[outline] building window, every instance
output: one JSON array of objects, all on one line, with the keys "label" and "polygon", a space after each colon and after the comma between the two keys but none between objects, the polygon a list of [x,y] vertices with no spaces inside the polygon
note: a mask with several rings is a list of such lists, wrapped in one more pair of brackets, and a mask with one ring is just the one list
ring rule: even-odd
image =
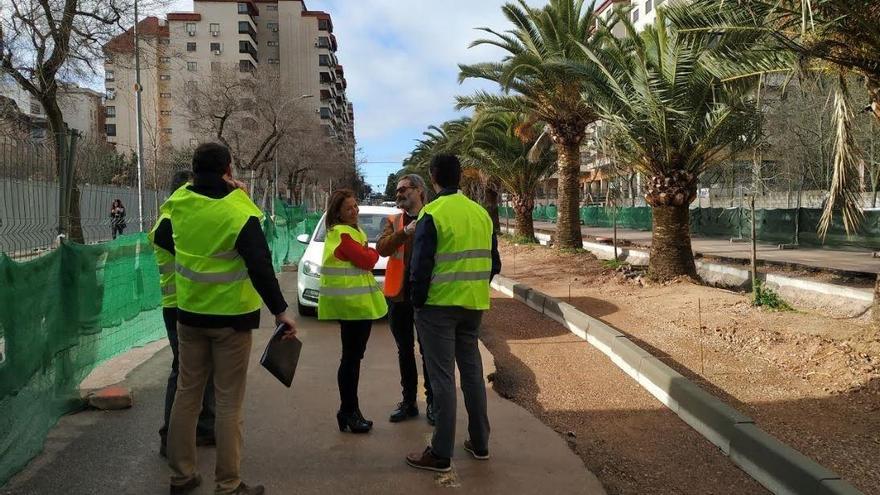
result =
[{"label": "building window", "polygon": [[105,81],[110,82],[115,81],[115,74],[113,70],[108,70],[106,71],[105,72]]},{"label": "building window", "polygon": [[269,11],[277,11],[278,9],[278,5],[272,4],[268,5],[267,4],[266,9]]},{"label": "building window", "polygon": [[172,114],[173,113],[169,110],[163,110],[159,113],[163,116],[171,116]]},{"label": "building window", "polygon": [[171,76],[167,74],[161,74],[160,76],[160,80],[167,81],[171,79]]},{"label": "building window", "polygon": [[106,99],[109,100],[115,100],[115,89],[113,88],[108,88],[106,91]]},{"label": "building window", "polygon": [[276,47],[280,44],[276,41],[268,41],[267,44],[267,46],[272,47]]},{"label": "building window", "polygon": [[332,79],[330,74],[326,72],[321,72],[320,75],[320,82],[324,84],[328,84],[332,83]]},{"label": "building window", "polygon": [[215,52],[213,53],[219,52],[222,50],[221,43],[217,42],[212,42],[210,45],[210,51]]},{"label": "building window", "polygon": [[651,11],[653,7],[653,1],[651,0],[646,0],[645,3],[645,10],[646,14],[650,12],[652,12]]},{"label": "building window", "polygon": [[165,134],[172,134],[172,128],[163,128],[162,131]]},{"label": "building window", "polygon": [[209,25],[209,30],[212,35],[215,36],[219,35],[220,31],[220,24],[218,23],[212,23],[210,24]]},{"label": "building window", "polygon": [[110,137],[114,137],[117,135],[116,128],[116,124],[105,124],[105,131],[107,136]]},{"label": "building window", "polygon": [[186,81],[184,86],[187,92],[194,92],[198,89],[197,84],[197,82],[193,80],[189,80],[187,81]]},{"label": "building window", "polygon": [[187,52],[195,52],[197,48],[197,44],[194,42],[187,42],[186,44],[186,48]]},{"label": "building window", "polygon": [[190,36],[194,36],[196,33],[196,24],[194,23],[186,23],[185,26],[186,31]]},{"label": "building window", "polygon": [[169,99],[171,98],[171,93],[160,93],[160,98]]},{"label": "building window", "polygon": [[247,14],[249,13],[249,9],[247,4],[242,2],[238,2],[238,13],[241,14]]},{"label": "building window", "polygon": [[325,37],[323,36],[318,38],[317,45],[320,48],[324,48],[329,49],[331,45],[330,46],[330,41],[329,37]]},{"label": "building window", "polygon": [[115,106],[107,106],[106,109],[106,117],[111,118],[117,117],[116,116],[116,110]]},{"label": "building window", "polygon": [[632,12],[632,22],[634,23],[638,21],[639,19],[640,12],[637,6]]},{"label": "building window", "polygon": [[323,55],[319,55],[319,64],[320,66],[329,67],[331,64],[331,60],[329,56],[325,55],[321,54]]},{"label": "building window", "polygon": [[270,31],[277,32],[278,30],[278,24],[273,22],[269,22],[266,26]]},{"label": "building window", "polygon": [[319,30],[324,31],[329,31],[330,29],[330,21],[326,19],[319,19],[318,24]]},{"label": "building window", "polygon": [[197,62],[187,62],[187,70],[190,71],[196,71],[197,69]]},{"label": "building window", "polygon": [[326,107],[322,107],[321,109],[320,107],[320,115],[321,119],[330,119],[332,115],[332,113],[330,109]]},{"label": "building window", "polygon": [[159,59],[160,63],[170,63],[171,59],[170,57],[160,57]]},{"label": "building window", "polygon": [[268,63],[272,65],[276,65],[279,64],[279,59],[275,59],[269,58],[268,61]]}]

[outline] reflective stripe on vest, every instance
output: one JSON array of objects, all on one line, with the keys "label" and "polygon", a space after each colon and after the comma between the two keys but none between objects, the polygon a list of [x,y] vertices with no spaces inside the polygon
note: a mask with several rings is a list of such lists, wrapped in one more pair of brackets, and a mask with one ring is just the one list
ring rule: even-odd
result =
[{"label": "reflective stripe on vest", "polygon": [[341,245],[342,235],[347,234],[357,243],[363,245],[367,243],[367,236],[361,229],[343,225],[336,225],[329,229],[326,236],[322,261],[318,310],[319,320],[371,320],[380,318],[387,313],[387,303],[372,273],[354,266],[351,262],[339,260],[335,255],[336,249]]},{"label": "reflective stripe on vest", "polygon": [[175,245],[175,285],[178,308],[197,314],[231,316],[251,313],[260,309],[262,302],[251,281],[243,260],[235,248],[238,234],[252,216],[262,221],[263,214],[244,192],[237,189],[222,198],[215,199],[194,192],[185,187],[174,192],[162,207],[161,212],[172,220]]},{"label": "reflective stripe on vest", "polygon": [[[386,269],[384,284],[384,294],[388,297],[397,297],[403,289],[405,272],[405,251],[406,241],[388,258]],[[404,229],[404,212],[400,214],[389,216],[388,219],[392,226],[392,230],[395,234]]]},{"label": "reflective stripe on vest", "polygon": [[426,305],[463,307],[467,309],[484,310],[489,309],[489,287],[492,265],[492,221],[484,208],[460,193],[442,195],[424,207],[421,215],[431,215],[437,234],[437,249],[435,255],[435,263]]}]

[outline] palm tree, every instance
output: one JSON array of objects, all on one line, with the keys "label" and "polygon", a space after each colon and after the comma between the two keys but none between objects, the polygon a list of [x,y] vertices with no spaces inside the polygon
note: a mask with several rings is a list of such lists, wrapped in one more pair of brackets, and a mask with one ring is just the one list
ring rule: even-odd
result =
[{"label": "palm tree", "polygon": [[465,165],[482,171],[499,182],[511,194],[515,215],[517,236],[532,242],[536,242],[532,214],[535,204],[536,190],[540,184],[551,172],[555,164],[555,155],[548,149],[533,163],[528,158],[529,152],[541,133],[541,127],[529,121],[523,116],[510,113],[492,113],[480,112],[470,123],[469,139],[465,142],[462,152]]},{"label": "palm tree", "polygon": [[590,62],[586,64],[568,63],[571,72],[593,81],[594,92],[590,95],[603,122],[607,126],[618,156],[649,178],[644,199],[653,210],[653,229],[649,276],[658,280],[668,280],[681,275],[697,277],[689,233],[689,205],[695,200],[697,179],[704,171],[734,155],[740,147],[747,144],[758,124],[756,104],[748,97],[747,88],[724,85],[706,66],[707,55],[717,48],[708,36],[686,39],[668,25],[662,8],[654,24],[637,34],[625,11],[615,13],[629,34],[621,39],[609,39],[605,50],[597,51],[585,45],[581,48]]},{"label": "palm tree", "polygon": [[514,29],[501,33],[488,28],[480,29],[492,35],[492,39],[477,39],[470,46],[490,45],[502,48],[508,54],[499,62],[460,66],[460,81],[471,78],[485,79],[499,84],[504,94],[497,95],[482,91],[470,96],[458,98],[458,108],[475,108],[492,112],[509,112],[526,115],[531,122],[543,122],[557,151],[559,214],[555,239],[557,248],[580,248],[582,240],[578,210],[579,204],[580,149],[587,126],[597,119],[596,113],[582,94],[588,92],[587,80],[576,76],[560,65],[559,61],[589,63],[580,44],[599,49],[603,40],[593,34],[598,22],[592,3],[584,0],[551,0],[542,8],[532,8],[522,0],[501,7]]}]

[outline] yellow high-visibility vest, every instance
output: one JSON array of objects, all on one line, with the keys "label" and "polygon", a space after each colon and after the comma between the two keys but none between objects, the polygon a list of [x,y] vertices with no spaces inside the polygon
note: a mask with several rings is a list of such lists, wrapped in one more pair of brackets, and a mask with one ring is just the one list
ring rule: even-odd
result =
[{"label": "yellow high-visibility vest", "polygon": [[386,300],[371,271],[360,269],[350,262],[340,260],[333,254],[342,242],[341,236],[348,233],[355,242],[364,245],[367,241],[367,236],[361,229],[339,224],[328,229],[325,242],[321,269],[318,314],[319,320],[372,320],[379,319],[387,313],[388,309]]}]

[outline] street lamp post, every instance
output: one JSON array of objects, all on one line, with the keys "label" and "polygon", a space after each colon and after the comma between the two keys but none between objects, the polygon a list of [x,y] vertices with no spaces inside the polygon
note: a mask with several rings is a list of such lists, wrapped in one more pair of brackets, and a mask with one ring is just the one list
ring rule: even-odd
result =
[{"label": "street lamp post", "polygon": [[[278,150],[277,146],[274,155],[274,195],[271,204],[271,213],[273,220],[275,216],[276,212],[275,203],[279,194],[279,188],[278,177],[279,173],[278,158]],[[281,114],[283,112],[284,108],[287,104],[314,97],[310,94],[306,95],[305,94],[290,100],[281,105],[278,113]]]},{"label": "street lamp post", "polygon": [[138,10],[138,2],[135,0],[134,5],[134,25],[133,29],[136,83],[135,87],[136,107],[136,128],[137,150],[137,171],[139,231],[144,233],[144,198],[143,175],[144,166],[143,161],[143,142],[142,119],[142,94],[140,67],[138,21],[139,23]]}]

